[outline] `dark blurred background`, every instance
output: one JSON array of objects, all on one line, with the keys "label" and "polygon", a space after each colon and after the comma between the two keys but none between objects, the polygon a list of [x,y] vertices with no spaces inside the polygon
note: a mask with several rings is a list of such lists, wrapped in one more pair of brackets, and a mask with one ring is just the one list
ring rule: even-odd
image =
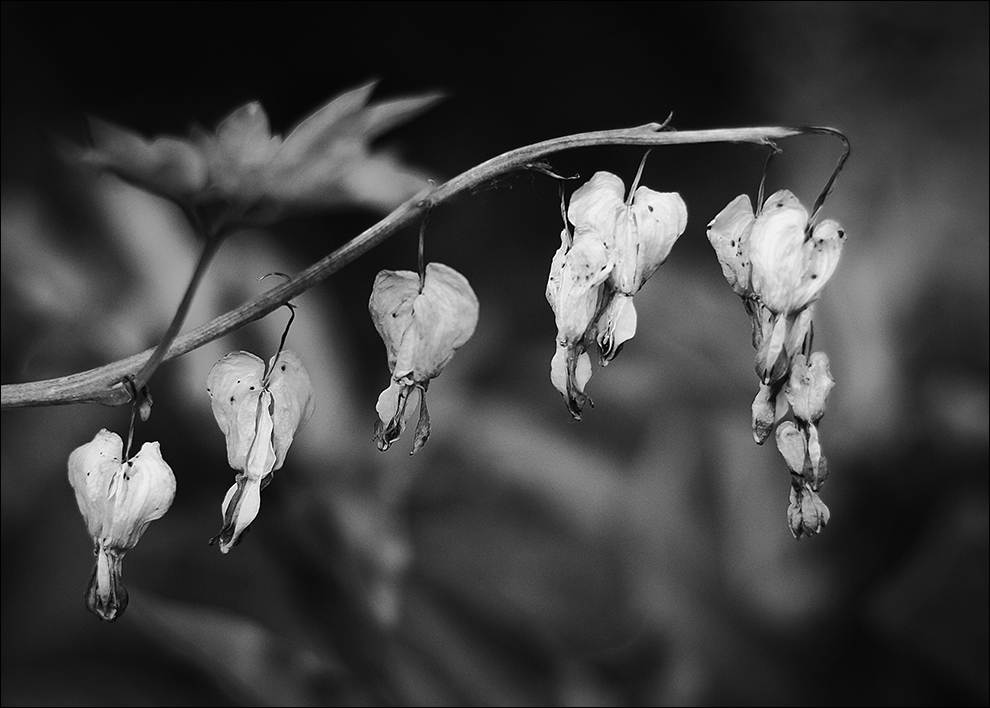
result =
[{"label": "dark blurred background", "polygon": [[[450,98],[375,144],[440,181],[513,147],[576,132],[673,119],[675,128],[826,124],[848,134],[854,152],[824,210],[850,235],[841,264],[816,309],[816,347],[828,352],[836,382],[821,430],[832,477],[822,491],[833,517],[822,535],[795,543],[785,521],[789,476],[775,449],[753,445],[748,423],[756,382],[746,314],[724,280],[705,236],[705,224],[738,193],[756,193],[766,152],[752,145],[679,146],[653,150],[642,183],[683,194],[691,218],[670,259],[638,295],[639,333],[587,389],[597,405],[573,422],[547,376],[555,329],[543,292],[560,228],[558,184],[539,173],[515,173],[440,207],[430,218],[426,257],[451,265],[469,277],[482,303],[479,329],[430,389],[433,437],[412,459],[407,438],[382,455],[371,441],[375,399],[388,380],[385,353],[365,309],[371,281],[380,268],[415,268],[416,232],[408,229],[302,297],[288,345],[303,355],[318,391],[318,413],[299,434],[245,542],[224,557],[206,541],[220,529],[220,503],[233,478],[204,388],[211,363],[233,348],[273,354],[286,317],[278,313],[161,368],[152,383],[156,409],[137,440],[158,440],[179,481],[176,502],[124,561],[132,606],[110,626],[87,614],[82,597],[94,557],[65,475],[67,454],[104,426],[125,433],[129,411],[90,406],[5,410],[2,416],[2,696],[3,705],[664,704],[986,705],[988,701],[988,8],[986,3],[2,3],[2,382],[63,376],[152,347],[181,296],[199,246],[174,209],[112,178],[81,171],[56,156],[55,139],[82,141],[86,113],[153,135],[212,125],[246,101],[261,100],[279,133],[334,95],[377,77],[379,100],[442,89]],[[262,291],[265,272],[297,272],[376,221],[380,214],[353,211],[302,216],[226,242],[186,323],[195,327]],[[789,188],[810,205],[832,169],[840,147],[828,137],[783,140],[767,188]],[[643,152],[635,148],[594,148],[552,156],[555,172],[587,178],[605,168],[631,181]]]}]

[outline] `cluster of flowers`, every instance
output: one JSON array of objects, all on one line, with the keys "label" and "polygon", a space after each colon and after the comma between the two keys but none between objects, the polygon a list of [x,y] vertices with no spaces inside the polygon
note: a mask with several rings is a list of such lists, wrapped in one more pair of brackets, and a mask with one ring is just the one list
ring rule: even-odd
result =
[{"label": "cluster of flowers", "polygon": [[[752,408],[754,438],[761,445],[776,428],[776,443],[793,477],[788,518],[794,537],[816,533],[828,522],[829,511],[817,494],[828,473],[817,430],[833,383],[826,354],[810,351],[814,304],[837,265],[845,234],[833,220],[813,225],[805,208],[785,189],[771,196],[756,214],[747,196],[736,197],[708,226],[708,234],[730,286],[741,298],[751,319],[760,387]],[[634,184],[627,197],[620,177],[600,171],[571,196],[559,248],[552,261],[546,292],[557,326],[556,350],[551,362],[551,379],[575,420],[591,401],[584,390],[593,370],[588,350],[596,344],[604,367],[636,332],[637,317],[632,298],[666,259],[686,227],[687,209],[678,193],[662,193]],[[374,440],[381,451],[387,450],[402,434],[418,407],[411,455],[422,448],[431,433],[426,390],[476,329],[479,302],[466,278],[449,266],[430,262],[421,273],[384,270],[374,280],[368,310],[386,348],[390,380],[378,399]],[[222,504],[223,527],[213,541],[224,554],[237,544],[260,510],[261,493],[282,466],[295,434],[314,412],[314,391],[299,355],[283,349],[268,363],[246,351],[231,352],[214,364],[206,382],[214,416],[226,439],[228,463],[238,473]],[[121,438],[103,429],[69,456],[69,478],[95,547],[97,562],[87,593],[88,608],[105,620],[114,620],[127,606],[127,593],[120,580],[122,555],[136,544],[148,525],[167,511],[175,496],[175,476],[162,458],[158,443],[146,443],[138,454],[124,462]],[[795,420],[783,421],[789,406]]]},{"label": "cluster of flowers", "polygon": [[[216,363],[209,374],[208,387],[214,415],[225,436],[229,463],[238,473],[222,504],[223,528],[210,544],[218,541],[223,554],[236,545],[260,509],[260,492],[271,482],[274,472],[282,467],[288,449],[298,428],[308,420],[314,409],[313,387],[297,353],[283,350],[267,365],[255,355],[242,351],[230,352]],[[93,541],[97,563],[86,594],[88,608],[104,620],[113,621],[125,611],[129,595],[121,581],[122,559],[126,551],[134,547],[150,523],[166,514],[176,495],[176,481],[171,467],[163,460],[158,442],[146,442],[137,455],[124,462],[121,437],[104,429],[93,440],[73,450],[68,460],[68,473],[79,507]]]},{"label": "cluster of flowers", "polygon": [[[727,282],[742,299],[752,324],[753,345],[757,352],[755,366],[761,385],[752,407],[752,423],[755,442],[762,444],[776,427],[776,444],[792,475],[788,522],[795,538],[818,533],[829,521],[829,510],[817,495],[827,476],[827,464],[819,442],[818,425],[825,411],[826,398],[834,383],[829,370],[828,356],[823,352],[811,352],[813,307],[837,265],[846,235],[837,222],[828,219],[815,224],[800,201],[788,190],[780,190],[768,198],[760,211],[755,214],[749,197],[743,194],[731,202],[708,224],[708,237],[715,250]],[[790,406],[795,421],[781,421]]]},{"label": "cluster of flowers", "polygon": [[599,349],[601,366],[607,365],[636,332],[637,316],[632,298],[667,258],[674,244],[687,226],[687,207],[678,193],[662,193],[634,184],[626,199],[623,180],[608,172],[598,172],[572,195],[566,214],[574,228],[572,233],[565,221],[560,246],[552,261],[545,295],[554,313],[557,329],[556,350],[551,363],[551,382],[561,393],[572,416],[580,420],[584,404],[594,404],[584,391],[593,371],[588,350],[595,342]]}]

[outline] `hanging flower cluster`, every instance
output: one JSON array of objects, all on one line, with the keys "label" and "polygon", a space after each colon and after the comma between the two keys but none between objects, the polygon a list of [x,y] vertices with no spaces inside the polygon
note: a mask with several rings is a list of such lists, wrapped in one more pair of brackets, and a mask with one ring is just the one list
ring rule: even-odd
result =
[{"label": "hanging flower cluster", "polygon": [[123,446],[120,436],[103,428],[96,435],[93,440],[75,449],[68,458],[68,476],[75,493],[77,503],[93,542],[97,561],[86,592],[87,607],[103,620],[112,621],[124,612],[128,603],[128,594],[121,580],[123,557],[128,550],[134,548],[150,523],[164,515],[174,499],[177,484],[172,470],[163,459],[158,442],[146,442],[136,455],[123,462]]},{"label": "hanging flower cluster", "polygon": [[592,374],[591,360],[587,350],[596,342],[599,349],[601,366],[607,365],[636,332],[637,316],[632,298],[667,258],[674,244],[686,227],[687,209],[679,194],[658,192],[634,183],[626,199],[624,182],[614,174],[602,170],[572,194],[566,217],[574,227],[573,234],[566,224],[561,233],[561,244],[552,261],[545,295],[554,313],[557,327],[556,350],[551,363],[551,381],[563,396],[568,409],[575,419],[580,419],[585,404],[591,402],[584,389]]},{"label": "hanging flower cluster", "polygon": [[223,526],[217,537],[210,542],[218,541],[221,552],[226,553],[239,542],[243,533],[254,520],[259,512],[261,491],[271,482],[274,472],[281,468],[296,432],[312,415],[315,405],[313,387],[299,356],[291,351],[283,350],[274,357],[267,367],[259,357],[244,351],[231,352],[216,362],[209,374],[207,386],[213,412],[219,426],[225,435],[229,465],[238,473],[222,504]]},{"label": "hanging flower cluster", "polygon": [[754,213],[749,197],[743,194],[732,201],[708,224],[708,237],[715,250],[727,282],[742,299],[752,323],[756,371],[761,385],[752,407],[752,424],[755,441],[761,445],[787,413],[788,404],[796,420],[779,423],[775,441],[793,476],[788,520],[795,538],[816,533],[828,523],[829,511],[817,494],[828,473],[819,441],[817,426],[825,410],[826,397],[834,383],[829,372],[828,359],[824,352],[811,353],[813,307],[837,265],[846,236],[840,225],[831,219],[811,224],[807,210],[790,191],[781,190],[768,197],[759,213]]},{"label": "hanging flower cluster", "polygon": [[391,374],[389,386],[380,394],[376,407],[378,414],[374,438],[380,450],[385,451],[400,437],[418,404],[419,412],[411,454],[421,449],[430,435],[430,421],[426,400],[426,394],[430,381],[438,376],[457,350],[472,336],[478,320],[479,306],[477,298],[466,278],[450,267],[439,263],[431,263],[426,266],[423,276],[413,272],[383,270],[376,276],[369,302],[369,310],[374,324],[386,347],[388,363]]}]

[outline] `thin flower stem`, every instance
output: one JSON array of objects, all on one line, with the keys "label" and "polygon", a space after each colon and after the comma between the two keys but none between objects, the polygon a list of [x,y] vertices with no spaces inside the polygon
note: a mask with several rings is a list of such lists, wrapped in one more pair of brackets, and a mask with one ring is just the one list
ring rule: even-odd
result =
[{"label": "thin flower stem", "polygon": [[[425,189],[398,207],[386,217],[344,245],[292,278],[188,333],[175,337],[166,351],[149,350],[97,368],[59,378],[20,384],[7,384],[0,387],[0,408],[7,408],[93,402],[116,406],[131,401],[130,389],[121,382],[127,377],[144,371],[154,355],[158,364],[191,351],[261,318],[316,285],[413,222],[431,209],[459,194],[472,189],[498,176],[527,166],[555,153],[576,148],[611,145],[650,146],[714,143],[750,143],[769,145],[776,140],[806,134],[828,134],[839,138],[849,147],[845,136],[831,128],[805,127],[760,127],[717,129],[678,132],[665,129],[662,124],[652,123],[639,127],[574,134],[511,150],[476,166],[438,186]],[[819,201],[829,192],[838,172],[837,168]],[[848,149],[839,166],[848,155]]]},{"label": "thin flower stem", "polygon": [[137,396],[146,395],[145,388],[148,382],[158,367],[165,359],[171,346],[178,334],[191,306],[193,298],[212,258],[217,251],[223,239],[219,237],[207,240],[186,290],[169,326],[159,343],[145,363],[134,377],[133,385]]}]

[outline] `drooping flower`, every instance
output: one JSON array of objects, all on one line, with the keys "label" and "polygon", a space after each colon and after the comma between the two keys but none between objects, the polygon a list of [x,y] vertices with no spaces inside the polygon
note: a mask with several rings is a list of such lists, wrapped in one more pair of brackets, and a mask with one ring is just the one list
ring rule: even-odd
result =
[{"label": "drooping flower", "polygon": [[708,237],[715,250],[727,281],[746,303],[754,324],[754,343],[759,342],[757,368],[765,384],[780,380],[787,372],[789,365],[781,366],[780,358],[783,353],[788,360],[798,353],[810,329],[811,315],[799,316],[820,297],[823,288],[834,273],[846,235],[837,222],[828,219],[811,226],[807,210],[789,190],[779,190],[766,200],[760,213],[753,215],[750,199],[744,194],[731,202],[708,225]]},{"label": "drooping flower", "polygon": [[547,298],[554,312],[557,329],[556,350],[551,363],[551,382],[562,394],[572,415],[579,420],[584,406],[589,400],[583,389],[591,376],[591,361],[586,349],[595,341],[595,328],[602,306],[604,284],[613,265],[606,245],[598,232],[589,230],[575,231],[573,239],[565,228],[561,235],[562,244],[553,258],[546,293]]},{"label": "drooping flower", "polygon": [[68,476],[80,510],[93,541],[97,562],[86,593],[87,606],[96,615],[107,621],[113,621],[125,611],[129,595],[121,582],[122,560],[126,552],[135,546],[150,523],[164,515],[174,499],[177,484],[172,470],[162,458],[158,442],[145,442],[138,454],[123,462],[123,446],[120,436],[103,428],[92,441],[77,448],[69,455]]},{"label": "drooping flower", "polygon": [[376,424],[375,440],[380,450],[385,451],[400,437],[417,406],[420,412],[411,455],[423,447],[430,433],[430,423],[426,400],[426,392],[431,380],[439,375],[455,353],[472,336],[478,320],[479,302],[466,277],[440,262],[426,265],[423,279],[415,272],[383,270],[376,276],[369,301],[369,310],[374,324],[386,347],[388,363],[391,374],[389,386],[380,394],[376,407],[379,418]]},{"label": "drooping flower", "polygon": [[[758,444],[763,444],[777,424],[775,442],[792,475],[791,503],[787,514],[794,536],[816,533],[828,522],[828,509],[816,494],[827,477],[827,460],[822,453],[817,424],[824,414],[826,397],[834,384],[828,369],[828,357],[822,352],[810,352],[814,305],[837,266],[845,235],[838,223],[828,220],[810,225],[808,212],[791,192],[782,189],[769,197],[758,214],[753,214],[750,199],[745,194],[733,200],[708,224],[708,237],[715,250],[727,282],[741,298],[751,319],[760,389],[752,405],[753,434]],[[780,422],[789,404],[796,420]]]},{"label": "drooping flower", "polygon": [[212,367],[207,384],[214,416],[225,436],[229,466],[239,472],[222,505],[223,528],[214,541],[218,541],[221,552],[226,553],[239,542],[242,534],[255,519],[260,508],[260,493],[270,482],[274,472],[281,468],[296,432],[311,416],[315,407],[313,387],[300,358],[295,352],[283,350],[266,366],[263,360],[251,353],[240,351],[228,353]]},{"label": "drooping flower", "polygon": [[555,354],[551,363],[551,381],[562,394],[572,415],[579,420],[584,406],[589,400],[583,389],[591,375],[591,364],[587,349],[597,341],[602,365],[607,365],[636,331],[637,315],[632,298],[667,258],[675,242],[686,227],[687,209],[678,193],[661,193],[635,184],[626,198],[624,182],[616,175],[601,170],[573,194],[567,210],[567,219],[574,226],[573,236],[566,227],[561,236],[562,243],[552,261],[546,294],[554,313],[558,331]]}]

